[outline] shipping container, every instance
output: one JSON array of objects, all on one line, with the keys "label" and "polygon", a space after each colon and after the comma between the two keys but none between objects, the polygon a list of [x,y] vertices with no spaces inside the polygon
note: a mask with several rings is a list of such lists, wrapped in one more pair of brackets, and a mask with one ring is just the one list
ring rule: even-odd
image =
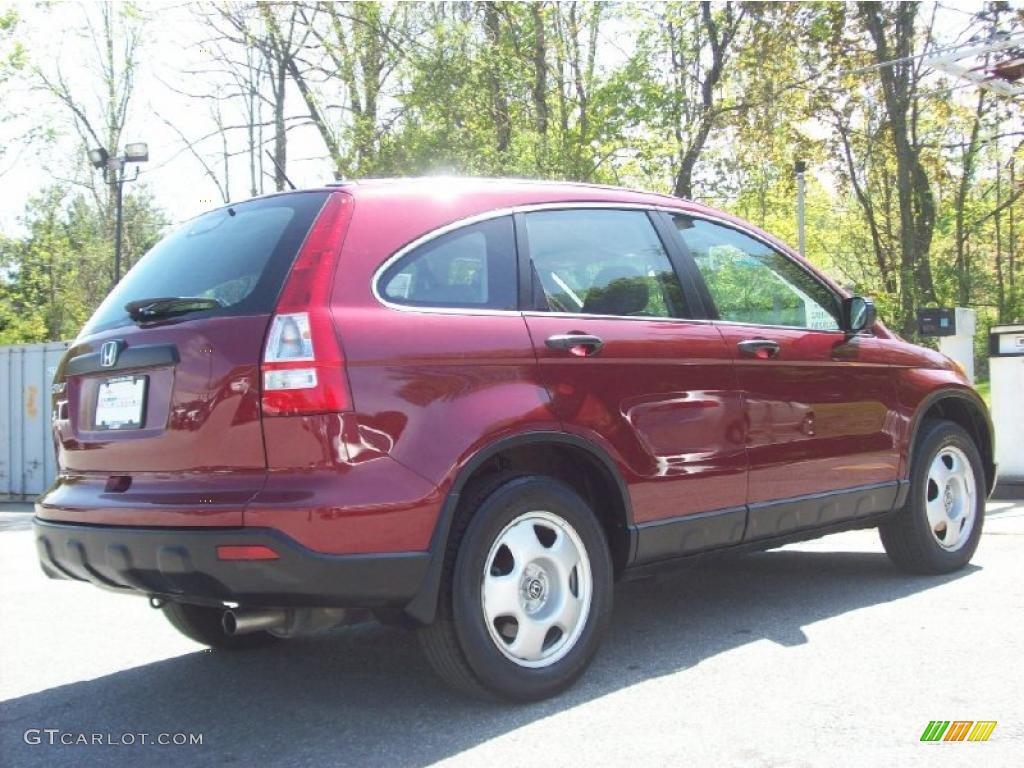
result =
[{"label": "shipping container", "polygon": [[51,430],[51,385],[59,361],[68,345],[65,341],[48,343],[11,346],[0,346],[0,500],[30,500],[42,493],[55,480],[56,468],[54,445]]}]

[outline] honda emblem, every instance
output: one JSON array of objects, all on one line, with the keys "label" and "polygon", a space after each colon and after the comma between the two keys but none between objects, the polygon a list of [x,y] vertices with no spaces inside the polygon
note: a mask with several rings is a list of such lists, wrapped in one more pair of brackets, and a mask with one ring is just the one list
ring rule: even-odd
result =
[{"label": "honda emblem", "polygon": [[106,368],[113,367],[117,361],[120,346],[118,341],[107,341],[101,346],[100,355],[100,366]]}]

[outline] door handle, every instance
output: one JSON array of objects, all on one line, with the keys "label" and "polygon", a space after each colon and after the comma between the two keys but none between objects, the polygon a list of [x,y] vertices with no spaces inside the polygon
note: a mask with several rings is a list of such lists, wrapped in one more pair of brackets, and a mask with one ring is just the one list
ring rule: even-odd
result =
[{"label": "door handle", "polygon": [[572,332],[565,334],[558,334],[548,337],[545,342],[547,347],[554,350],[565,350],[578,357],[584,357],[596,355],[601,349],[604,343],[600,337],[581,333]]},{"label": "door handle", "polygon": [[750,358],[763,359],[772,359],[777,357],[780,351],[780,347],[777,341],[766,339],[751,339],[738,342],[737,346],[741,356]]}]

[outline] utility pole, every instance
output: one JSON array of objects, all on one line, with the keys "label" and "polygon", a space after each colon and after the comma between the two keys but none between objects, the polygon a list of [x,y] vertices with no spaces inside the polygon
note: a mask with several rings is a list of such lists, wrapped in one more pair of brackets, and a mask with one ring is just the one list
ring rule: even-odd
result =
[{"label": "utility pole", "polygon": [[806,257],[805,222],[805,182],[806,162],[802,160],[797,160],[794,165],[797,185],[797,213],[798,235],[798,246],[801,256]]}]

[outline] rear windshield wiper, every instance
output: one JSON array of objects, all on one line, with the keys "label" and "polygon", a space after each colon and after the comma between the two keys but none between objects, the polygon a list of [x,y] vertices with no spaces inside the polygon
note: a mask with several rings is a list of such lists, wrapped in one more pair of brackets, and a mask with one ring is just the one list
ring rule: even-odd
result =
[{"label": "rear windshield wiper", "polygon": [[200,297],[159,297],[141,299],[125,303],[124,308],[133,320],[142,321],[216,308],[224,306],[220,300],[214,298]]}]

